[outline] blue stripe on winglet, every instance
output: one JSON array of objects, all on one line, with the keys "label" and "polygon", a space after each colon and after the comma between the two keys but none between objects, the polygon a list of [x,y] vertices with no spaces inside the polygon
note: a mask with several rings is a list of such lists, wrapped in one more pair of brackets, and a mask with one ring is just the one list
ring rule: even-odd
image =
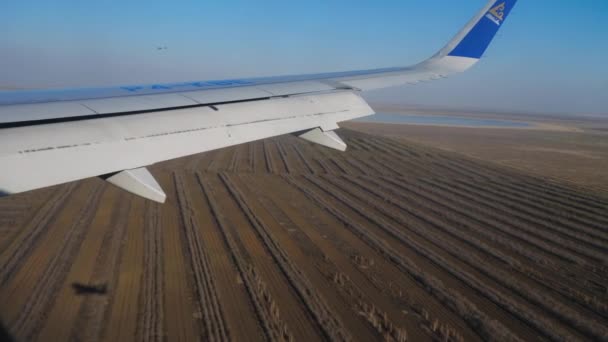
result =
[{"label": "blue stripe on winglet", "polygon": [[515,4],[517,0],[497,0],[464,38],[448,55],[480,59],[483,54],[502,25]]}]

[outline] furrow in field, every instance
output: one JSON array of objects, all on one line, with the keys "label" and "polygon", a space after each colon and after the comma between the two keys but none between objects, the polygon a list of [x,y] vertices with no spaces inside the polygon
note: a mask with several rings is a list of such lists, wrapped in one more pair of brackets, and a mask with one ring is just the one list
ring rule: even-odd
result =
[{"label": "furrow in field", "polygon": [[279,139],[277,140],[276,141],[276,145],[280,159],[281,160],[286,172],[291,173],[295,172],[295,167],[290,165],[287,154],[283,145],[284,139]]},{"label": "furrow in field", "polygon": [[[580,291],[580,281],[563,276],[557,267],[562,265],[559,260],[548,258],[539,252],[539,247],[551,250],[550,246],[532,245],[527,244],[532,238],[521,238],[510,232],[508,227],[503,227],[496,221],[487,220],[479,215],[470,215],[476,210],[465,206],[457,207],[452,203],[443,199],[446,195],[437,193],[434,189],[422,187],[414,184],[405,182],[395,183],[385,180],[386,183],[370,178],[365,179],[376,187],[401,199],[400,201],[411,201],[419,203],[423,202],[424,209],[432,212],[439,217],[446,217],[460,229],[466,228],[469,234],[482,237],[486,241],[493,242],[502,247],[521,257],[525,257],[531,265],[519,270],[524,274],[533,276],[546,285],[552,287],[564,295],[584,305],[608,318],[608,306],[598,296],[596,291]],[[520,267],[516,261],[508,263],[514,267]],[[558,256],[560,251],[553,251],[553,255]],[[572,264],[565,264],[564,267],[572,267]],[[508,232],[503,239],[502,232]],[[403,190],[407,191],[408,196],[404,195]],[[399,206],[399,202],[395,204]]]},{"label": "furrow in field", "polygon": [[351,171],[346,167],[342,161],[337,158],[329,158],[330,162],[338,169],[340,175],[341,174],[351,174]]},{"label": "furrow in field", "polygon": [[[425,217],[411,210],[407,211],[409,218],[392,214],[383,207],[374,205],[371,200],[363,197],[358,197],[359,201],[363,200],[369,206],[381,210],[382,214],[401,226],[397,226],[368,210],[347,197],[312,178],[308,178],[310,182],[331,194],[343,203],[389,233],[394,238],[407,245],[474,289],[514,316],[535,327],[549,337],[556,339],[559,334],[573,338],[577,336],[559,326],[556,321],[551,318],[541,314],[535,307],[527,304],[520,296],[529,301],[534,305],[541,305],[545,310],[559,319],[574,323],[582,332],[599,336],[603,335],[603,329],[592,320],[580,318],[579,313],[574,312],[551,297],[537,295],[516,281],[500,269],[500,264],[491,265],[492,259],[483,259],[444,236],[433,231],[441,229],[440,225],[431,217]],[[402,227],[427,241],[420,241],[402,231]],[[437,250],[445,251],[450,257],[433,251],[428,244],[437,246]],[[557,336],[555,330],[559,330]],[[459,264],[457,260],[464,264]]]},{"label": "furrow in field", "polygon": [[[176,340],[185,341],[200,340],[204,328],[200,310],[198,306],[197,295],[194,285],[192,270],[189,263],[188,246],[184,234],[185,228],[182,224],[179,204],[177,203],[178,197],[172,173],[168,172],[156,175],[159,182],[167,194],[168,202],[159,207],[160,215],[159,220],[162,243],[162,271],[163,293],[159,294],[164,304],[165,330],[165,336]],[[136,235],[128,239],[129,246],[125,250],[129,255],[125,255],[125,268],[121,275],[121,279],[125,287],[136,286],[141,282],[142,262],[145,247],[143,241],[132,241],[138,237]],[[126,339],[114,333],[122,327],[120,317],[127,317],[138,314],[136,309],[132,314],[128,298],[124,298],[126,302],[120,301],[121,306],[116,306],[116,312],[112,316],[114,325],[108,327],[108,341]],[[141,225],[143,217],[132,214],[130,218]],[[137,262],[127,262],[134,258]]]},{"label": "furrow in field", "polygon": [[[504,170],[500,172],[477,165],[469,166],[468,164],[473,163],[465,159],[453,160],[445,160],[443,165],[452,171],[463,176],[469,180],[473,174],[476,177],[485,179],[484,184],[500,188],[500,191],[507,191],[508,193],[515,194],[523,200],[527,197],[531,196],[534,200],[533,204],[544,203],[543,210],[550,210],[555,214],[594,228],[599,231],[604,233],[604,238],[606,230],[605,225],[597,224],[600,222],[608,222],[604,214],[608,208],[608,204],[599,207],[593,204],[587,205],[585,201],[575,196],[576,193],[574,189],[569,189],[570,192],[556,191],[558,187],[543,180],[537,179],[534,183],[530,183],[526,180],[529,176],[518,175]],[[482,173],[480,170],[487,172],[490,174]]]},{"label": "furrow in field", "polygon": [[52,223],[65,205],[68,197],[76,187],[75,183],[65,186],[59,187],[49,199],[36,213],[33,217],[15,238],[8,244],[2,246],[4,247],[0,252],[0,263],[2,267],[0,270],[0,289],[8,281],[13,274],[17,273],[21,264],[26,258],[38,245],[38,241],[41,236]]},{"label": "furrow in field", "polygon": [[[365,202],[396,222],[406,225],[411,222],[401,216],[401,212],[419,220],[426,226],[449,236],[466,245],[457,244],[456,241],[450,241],[441,234],[437,235],[429,229],[421,229],[416,231],[421,235],[427,235],[429,240],[471,266],[500,284],[510,289],[523,298],[537,306],[542,306],[547,312],[551,312],[557,318],[575,326],[585,333],[604,335],[598,321],[603,319],[602,315],[578,302],[577,298],[567,297],[570,293],[555,291],[544,284],[544,278],[537,280],[527,275],[539,275],[536,271],[524,265],[519,261],[478,239],[473,235],[455,228],[460,223],[447,219],[443,214],[436,211],[429,212],[417,206],[412,205],[412,198],[406,196],[405,201],[399,200],[376,189],[376,182],[372,187],[360,181],[349,179],[366,193],[363,195],[372,194],[378,198],[378,202],[366,197],[350,192],[354,196]],[[379,206],[374,203],[388,202],[398,208],[400,212],[386,210],[386,206]],[[511,267],[514,272],[507,272],[502,270]],[[461,253],[461,251],[466,249],[469,253]],[[348,190],[338,185],[344,192]],[[496,261],[496,265],[491,265],[492,261]]]},{"label": "furrow in field", "polygon": [[308,158],[304,156],[299,145],[301,144],[297,143],[296,143],[292,145],[293,150],[295,151],[299,159],[306,168],[306,169],[309,173],[314,174],[315,170],[312,165]]},{"label": "furrow in field", "polygon": [[581,254],[601,262],[608,262],[608,255],[591,239],[576,233],[559,223],[561,222],[554,219],[551,214],[540,212],[519,204],[516,198],[509,198],[503,194],[498,193],[486,188],[479,188],[478,183],[459,180],[455,182],[444,182],[445,185],[455,189],[475,195],[480,199],[493,203],[507,213],[514,219],[532,226],[541,227],[544,235],[567,246]]},{"label": "furrow in field", "polygon": [[347,166],[348,166],[353,170],[355,174],[366,175],[370,175],[369,170],[365,167],[363,165],[358,159],[353,157],[348,157],[350,158],[345,158],[344,160]]},{"label": "furrow in field", "polygon": [[369,170],[371,174],[382,175],[400,175],[400,173],[397,173],[388,166],[388,163],[381,161],[374,157],[369,158],[371,159],[359,159],[358,162],[364,167]]},{"label": "furrow in field", "polygon": [[[481,183],[464,180],[460,180],[457,182],[468,188],[476,188],[491,195],[500,196],[504,202],[508,202],[513,203],[513,207],[518,209],[519,212],[533,218],[542,217],[542,223],[552,228],[562,236],[577,240],[599,250],[608,251],[608,239],[604,233],[595,229],[591,226],[573,217],[566,217],[570,216],[562,210],[556,210],[550,207],[543,205],[539,205],[537,200],[529,198],[523,193],[509,191],[508,189],[498,188],[491,184],[483,183],[484,187],[480,188]],[[551,222],[551,225],[546,224]]]},{"label": "furrow in field", "polygon": [[[115,291],[119,273],[115,271],[120,268],[121,259],[127,228],[127,218],[131,208],[131,202],[128,198],[130,195],[119,189],[111,189],[119,192],[116,203],[120,206],[112,208],[111,214],[107,215],[111,220],[105,228],[105,232],[89,280],[85,283],[102,291],[97,295],[89,295],[84,298],[79,310],[71,332],[70,340],[82,341],[99,340],[102,333],[110,304],[106,297]],[[88,238],[98,238],[90,233]],[[65,315],[60,319],[66,319]]]},{"label": "furrow in field", "polygon": [[33,215],[48,203],[59,189],[66,185],[58,186],[42,189],[32,192],[0,198],[0,251],[5,251],[19,235],[23,233],[23,229],[27,222],[32,219]]},{"label": "furrow in field", "polygon": [[412,260],[398,252],[390,245],[380,238],[367,227],[353,220],[347,215],[329,203],[315,191],[311,190],[309,186],[304,185],[290,177],[284,177],[287,181],[302,192],[313,201],[344,223],[346,228],[350,229],[371,247],[396,265],[401,271],[410,275],[417,281],[432,295],[440,301],[446,304],[450,309],[459,314],[485,339],[491,340],[514,341],[520,341],[519,337],[503,325],[486,314],[468,299],[446,285],[434,276],[418,267]]},{"label": "furrow in field", "polygon": [[231,172],[235,172],[237,171],[240,154],[239,147],[241,146],[236,146],[234,147],[230,147],[229,149],[232,153],[232,155],[230,159],[230,161],[226,169],[226,171]]},{"label": "furrow in field", "polygon": [[595,258],[587,255],[587,251],[583,250],[577,246],[573,246],[569,241],[555,236],[544,230],[540,230],[534,225],[529,224],[524,221],[517,219],[516,214],[499,204],[494,203],[493,198],[488,198],[482,194],[475,193],[456,188],[451,184],[435,178],[432,182],[425,179],[421,179],[418,181],[429,186],[438,188],[443,191],[466,200],[485,211],[496,217],[500,218],[505,222],[509,222],[513,228],[540,239],[553,246],[553,248],[562,248],[564,253],[563,256],[567,257],[572,261],[582,265],[594,262]]},{"label": "furrow in field", "polygon": [[498,182],[494,180],[490,182],[499,188],[512,194],[523,194],[530,199],[534,199],[535,203],[543,204],[544,206],[552,209],[552,212],[593,228],[598,232],[603,232],[604,239],[608,237],[608,218],[606,214],[608,211],[608,207],[601,214],[591,210],[586,207],[577,205],[577,202],[570,199],[566,199],[556,196],[546,196],[542,193],[531,191],[528,187],[523,186],[516,182]]},{"label": "furrow in field", "polygon": [[163,287],[163,265],[162,261],[163,257],[163,242],[161,230],[160,214],[159,205],[151,202],[147,202],[145,208],[145,215],[144,226],[147,235],[144,242],[143,272],[142,281],[142,288],[139,301],[140,305],[139,322],[137,336],[144,341],[157,341],[159,342],[164,340],[164,303],[162,299]]},{"label": "furrow in field", "polygon": [[[205,182],[214,192],[214,197],[226,221],[226,226],[217,229],[225,228],[229,229],[242,255],[250,264],[254,266],[257,272],[264,280],[281,310],[283,320],[290,328],[295,340],[321,340],[325,339],[323,331],[306,305],[289,279],[278,265],[275,259],[265,246],[254,227],[250,223],[248,218],[242,210],[218,175],[205,177]],[[275,175],[266,174],[267,178]]]},{"label": "furrow in field", "polygon": [[193,214],[189,193],[184,186],[182,176],[174,174],[175,187],[178,195],[178,202],[183,226],[185,228],[183,232],[188,249],[189,263],[192,268],[195,289],[202,322],[205,328],[202,337],[207,340],[212,341],[226,341],[230,340],[230,333],[227,328],[224,316],[217,293],[214,275],[210,267],[209,257],[201,239],[199,235],[199,225]]},{"label": "furrow in field", "polygon": [[299,156],[294,148],[294,146],[300,143],[299,140],[285,139],[281,145],[289,164],[292,166],[292,172],[296,174],[310,173],[310,171]]},{"label": "furrow in field", "polygon": [[342,135],[341,135],[343,139],[347,143],[349,151],[354,152],[361,152],[365,151],[360,145],[357,141],[351,138],[347,138],[346,136]]},{"label": "furrow in field", "polygon": [[213,217],[221,231],[224,241],[228,247],[233,261],[237,268],[240,276],[249,294],[249,298],[255,308],[255,312],[269,341],[293,341],[293,337],[287,325],[281,318],[279,309],[265,282],[255,269],[252,264],[248,263],[246,259],[241,253],[236,241],[231,232],[226,219],[222,213],[214,197],[217,196],[213,191],[210,185],[202,179],[200,174],[197,178],[200,186],[209,204]]},{"label": "furrow in field", "polygon": [[46,318],[41,324],[41,330],[31,339],[40,341],[57,340],[69,340],[73,327],[77,320],[81,318],[80,314],[88,295],[95,290],[101,289],[101,285],[93,285],[90,280],[95,271],[95,267],[98,257],[102,251],[102,243],[112,221],[112,214],[116,208],[114,201],[108,201],[113,195],[114,188],[109,187],[102,197],[91,221],[89,229],[79,249],[78,257],[74,258],[61,287],[54,294],[55,302],[62,305],[53,305]]},{"label": "furrow in field", "polygon": [[608,207],[608,200],[599,197],[583,193],[575,188],[562,185],[550,179],[544,178],[523,173],[517,170],[504,168],[505,169],[497,169],[496,166],[482,161],[470,160],[468,157],[447,159],[442,164],[447,167],[445,164],[449,164],[451,169],[458,172],[459,174],[486,179],[488,181],[499,181],[506,184],[519,184],[528,191],[541,198],[552,200],[558,198],[568,203],[570,208],[576,208],[586,212],[600,214],[604,213]]},{"label": "furrow in field", "polygon": [[17,339],[31,341],[39,332],[46,316],[53,306],[56,298],[56,294],[62,286],[74,259],[77,254],[94,216],[95,210],[103,193],[104,188],[102,183],[98,183],[93,188],[80,212],[72,221],[73,222],[64,236],[57,251],[39,277],[39,280],[17,317],[9,324]]},{"label": "furrow in field", "polygon": [[[104,309],[100,332],[98,340],[107,341],[136,340],[137,326],[141,318],[138,315],[140,311],[143,273],[144,253],[144,242],[146,235],[143,212],[144,208],[144,200],[140,198],[133,198],[130,202],[130,209],[125,216],[119,218],[125,229],[123,239],[118,241],[120,246],[115,265],[105,265],[110,268],[111,276],[107,285],[107,308]],[[75,331],[80,327],[74,326]],[[122,192],[123,190],[115,189]]]},{"label": "furrow in field", "polygon": [[[495,210],[502,208],[506,210],[505,214],[509,216],[509,221],[517,220],[517,228],[526,228],[529,223],[525,219],[530,217],[524,217],[524,222],[520,219],[521,213],[518,211],[509,210],[509,206],[515,205],[514,203],[508,202],[506,206],[501,205],[505,202],[499,197],[495,198],[488,198],[483,188],[474,193],[479,197],[485,198],[483,205],[493,205],[493,211],[502,212],[501,210]],[[440,184],[444,184],[452,191],[454,181],[451,179],[445,181],[445,174],[439,173],[439,169],[430,167],[422,166],[427,176],[419,180],[425,182],[432,186]],[[597,259],[602,257],[597,251],[589,251],[581,247],[579,249],[571,243],[563,245],[579,255],[582,255]],[[551,229],[548,231],[544,230],[540,233],[537,229],[529,228],[528,233],[539,234],[544,238],[548,237],[551,242],[557,240],[556,244],[561,245],[564,240],[551,232],[555,229]],[[421,165],[412,165],[408,160],[400,160],[397,162],[405,164],[406,169],[417,167],[421,167]],[[467,198],[467,193],[474,189],[466,188],[456,195]],[[433,183],[429,183],[428,176],[434,179]],[[498,201],[499,207],[497,207],[494,200]],[[540,222],[536,219],[531,219],[535,222],[530,223]],[[475,185],[474,180],[468,183]],[[400,179],[405,179],[405,177],[397,177]],[[393,166],[384,165],[389,168]],[[544,225],[541,221],[539,224]]]},{"label": "furrow in field", "polygon": [[[298,229],[292,220],[285,213],[253,191],[252,188],[256,188],[260,191],[269,187],[267,180],[272,177],[258,177],[250,182],[242,177],[235,177],[231,180],[238,188],[252,210],[264,224],[282,250],[287,253],[291,263],[297,267],[309,284],[314,285],[314,289],[319,295],[333,315],[338,317],[344,328],[352,335],[364,340],[378,338],[376,328],[368,324],[364,318],[352,311],[352,300],[345,300],[336,287],[333,278],[336,272],[327,269],[332,267],[328,259],[318,254],[318,249],[299,240],[294,240],[293,233]],[[319,259],[320,263],[314,261]]]},{"label": "furrow in field", "polygon": [[262,141],[263,151],[265,160],[266,170],[269,173],[275,173],[274,161],[272,158],[269,144],[271,143],[267,139]]},{"label": "furrow in field", "polygon": [[251,142],[246,145],[248,149],[248,154],[247,152],[248,158],[248,168],[247,172],[254,173],[255,171],[256,153],[256,151],[255,146],[256,146],[255,142]]},{"label": "furrow in field", "polygon": [[286,164],[286,160],[283,157],[280,152],[279,145],[281,138],[274,137],[276,138],[269,139],[268,148],[271,154],[274,168],[276,173],[280,174],[284,173],[288,173],[288,169],[289,165]]},{"label": "furrow in field", "polygon": [[289,258],[285,251],[282,249],[266,225],[261,221],[256,213],[252,211],[241,192],[227,174],[220,174],[220,178],[251,224],[269,252],[288,279],[314,317],[328,339],[335,341],[343,341],[350,340],[351,336],[344,328],[338,317],[329,308],[322,297],[317,293],[312,285],[304,275]]},{"label": "furrow in field", "polygon": [[315,158],[314,160],[320,167],[322,171],[320,172],[323,173],[331,173],[331,169],[323,159],[324,158]]},{"label": "furrow in field", "polygon": [[[92,273],[88,282],[89,286],[100,287],[111,294],[116,288],[118,280],[118,272],[115,271],[120,268],[121,256],[127,229],[127,218],[130,211],[131,203],[126,199],[129,195],[118,189],[122,193],[118,196],[119,202],[124,199],[124,204],[119,207],[112,210],[110,225],[106,227],[106,232],[103,238]],[[105,323],[105,319],[109,315],[108,310],[111,306],[104,294],[96,296],[87,296],[81,305],[71,333],[71,340],[84,341],[98,340],[101,336]]]},{"label": "furrow in field", "polygon": [[265,153],[263,147],[263,140],[261,141],[256,141],[251,143],[249,143],[254,145],[253,153],[254,157],[252,158],[254,158],[252,163],[254,168],[254,173],[258,173],[265,172],[266,168]]},{"label": "furrow in field", "polygon": [[415,144],[407,143],[409,144],[402,143],[392,139],[373,137],[368,137],[369,141],[374,145],[388,151],[392,154],[399,157],[401,159],[407,159],[419,163],[430,163],[439,158],[445,158],[446,152],[435,149],[430,149],[424,146]]},{"label": "furrow in field", "polygon": [[538,195],[550,195],[558,197],[564,197],[568,199],[570,204],[574,206],[585,205],[583,208],[587,209],[591,208],[601,214],[608,208],[608,200],[607,198],[588,193],[583,193],[574,188],[566,186],[552,180],[539,177],[523,173],[515,170],[500,168],[487,162],[470,160],[469,158],[459,158],[460,165],[468,172],[476,174],[481,170],[492,174],[505,181],[518,183],[532,191]]},{"label": "furrow in field", "polygon": [[355,143],[356,149],[357,147],[358,152],[365,153],[369,153],[375,151],[375,149],[370,147],[366,142],[364,139],[355,138],[351,138]]},{"label": "furrow in field", "polygon": [[[410,296],[420,300],[426,308],[435,310],[434,300],[420,290],[411,280],[384,269],[392,266],[384,262],[382,257],[371,250],[348,231],[333,231],[327,228],[327,224],[336,225],[325,221],[334,219],[319,212],[316,206],[285,183],[273,177],[258,178],[254,180],[248,177],[242,180],[252,192],[264,209],[271,214],[281,227],[276,229],[279,238],[289,251],[293,251],[293,257],[310,274],[317,273],[315,284],[329,283],[333,288],[333,295],[327,295],[338,309],[352,334],[363,340],[366,332],[361,330],[366,323],[381,337],[386,334],[397,340],[406,336],[417,341],[433,338],[442,339],[449,337],[456,341],[461,333],[443,320],[443,309],[440,316],[429,315],[427,311],[418,307]],[[282,190],[271,196],[264,190],[270,187]],[[352,241],[359,242],[363,250],[356,248]],[[344,234],[349,235],[349,243],[343,242]],[[468,341],[476,338],[466,331]],[[413,313],[404,315],[404,307]],[[297,243],[297,247],[289,247],[290,243]],[[318,274],[322,274],[322,279],[318,279]],[[353,313],[359,318],[354,320]],[[332,234],[331,239],[325,234]],[[386,274],[393,275],[387,279]],[[466,327],[466,323],[459,322]],[[427,328],[420,329],[420,325]]]},{"label": "furrow in field", "polygon": [[254,340],[264,338],[264,332],[260,324],[256,313],[238,270],[232,259],[231,252],[225,242],[217,222],[214,217],[211,206],[200,184],[199,177],[209,183],[208,178],[216,179],[216,175],[211,175],[199,173],[192,173],[184,177],[184,185],[191,193],[190,197],[194,215],[199,225],[199,232],[201,240],[205,242],[211,268],[214,272],[214,277],[224,316],[230,335],[231,340],[237,341],[250,339]]}]

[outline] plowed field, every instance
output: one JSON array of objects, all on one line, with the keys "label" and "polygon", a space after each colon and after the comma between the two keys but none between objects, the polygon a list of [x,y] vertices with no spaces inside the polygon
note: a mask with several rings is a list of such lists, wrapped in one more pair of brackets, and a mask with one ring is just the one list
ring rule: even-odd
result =
[{"label": "plowed field", "polygon": [[0,329],[17,341],[170,341],[179,340],[232,341],[346,341],[350,340],[427,341],[608,340],[608,197],[453,153],[415,144],[342,129],[340,133],[350,147],[344,154],[286,136],[219,150],[154,166],[151,170],[169,197],[164,206],[148,202],[94,179],[0,199]]}]

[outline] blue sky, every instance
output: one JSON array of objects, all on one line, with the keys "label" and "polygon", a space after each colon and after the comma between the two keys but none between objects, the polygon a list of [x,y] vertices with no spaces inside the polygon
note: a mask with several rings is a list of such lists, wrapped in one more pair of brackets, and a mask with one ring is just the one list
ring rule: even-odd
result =
[{"label": "blue sky", "polygon": [[[453,36],[486,1],[482,0],[414,0],[364,1],[360,0],[266,1],[225,0],[221,1],[109,1],[50,0],[46,1],[11,1],[1,5],[0,66],[0,87],[73,87],[248,77],[372,68],[413,64],[431,55]],[[426,107],[573,114],[608,114],[608,0],[520,0],[482,62],[469,72],[446,80],[370,93],[370,100]],[[157,50],[157,46],[166,46],[167,50]]]}]

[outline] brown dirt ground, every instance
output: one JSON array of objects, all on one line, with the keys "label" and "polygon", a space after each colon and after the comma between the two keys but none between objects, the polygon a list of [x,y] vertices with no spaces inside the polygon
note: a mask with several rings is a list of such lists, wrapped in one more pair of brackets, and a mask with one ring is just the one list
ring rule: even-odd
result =
[{"label": "brown dirt ground", "polygon": [[[604,161],[603,142],[572,136],[569,148],[555,143],[562,135],[538,137],[511,130],[454,133],[450,128],[404,127],[394,128],[366,126],[374,135],[346,129],[340,131],[350,149],[343,154],[287,136],[242,145],[156,165],[151,169],[167,193],[169,201],[163,205],[150,203],[93,179],[0,199],[0,337],[11,334],[17,341],[82,340],[133,341],[212,340],[216,341],[367,340],[405,341],[550,340],[600,340],[608,337],[608,199],[602,189],[608,179],[590,171]],[[547,165],[562,165],[562,173],[549,173],[549,179],[480,159],[487,159],[518,168],[534,154],[544,156],[525,169],[545,174]],[[576,158],[580,178],[569,178],[563,158]],[[491,139],[495,146],[475,146],[478,139]],[[454,152],[470,147],[474,158]],[[562,177],[583,187],[552,179]],[[449,148],[450,152],[418,143]]]},{"label": "brown dirt ground", "polygon": [[529,129],[452,127],[440,126],[404,125],[350,122],[344,123],[345,127],[375,135],[380,135],[400,140],[418,143],[439,148],[448,151],[458,152],[474,158],[507,166],[544,177],[556,179],[574,185],[583,186],[592,191],[608,192],[608,133],[602,129],[605,122],[585,122],[541,121],[537,119],[530,121],[535,125]]}]

